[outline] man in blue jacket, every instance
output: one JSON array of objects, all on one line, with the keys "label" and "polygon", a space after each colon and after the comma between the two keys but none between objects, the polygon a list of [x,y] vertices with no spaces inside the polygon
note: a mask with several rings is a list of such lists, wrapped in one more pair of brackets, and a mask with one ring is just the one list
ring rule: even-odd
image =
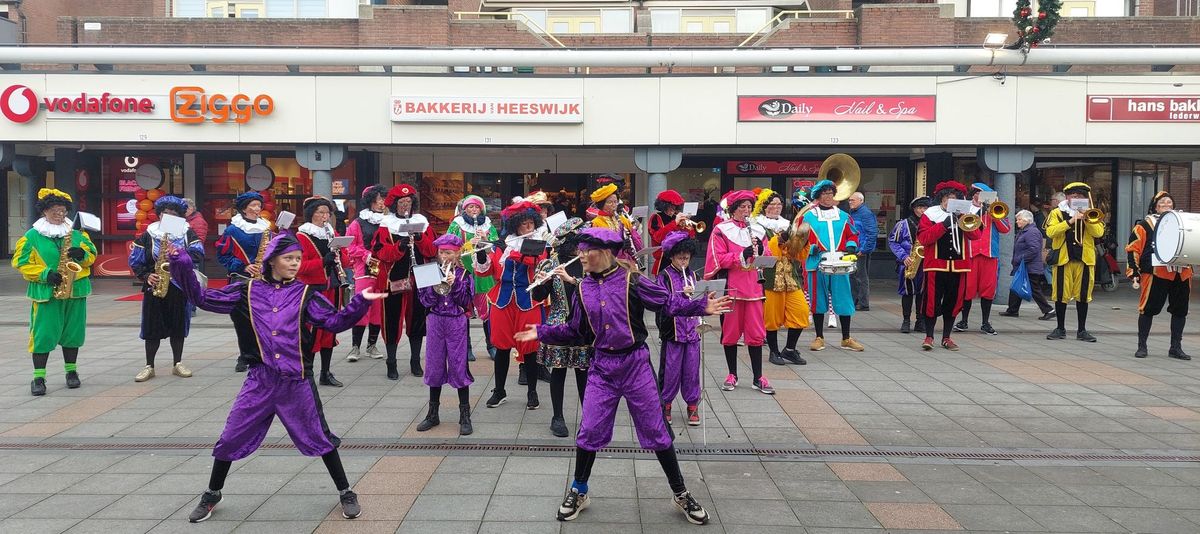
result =
[{"label": "man in blue jacket", "polygon": [[848,198],[850,215],[859,238],[859,253],[857,259],[857,271],[851,275],[851,290],[857,311],[869,311],[869,275],[870,255],[877,246],[878,230],[878,225],[875,215],[865,204],[865,198],[861,192],[856,192]]}]

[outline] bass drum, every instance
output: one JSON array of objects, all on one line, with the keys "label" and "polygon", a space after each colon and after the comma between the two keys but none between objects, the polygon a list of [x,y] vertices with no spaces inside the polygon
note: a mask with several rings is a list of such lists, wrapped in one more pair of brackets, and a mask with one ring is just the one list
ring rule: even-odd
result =
[{"label": "bass drum", "polygon": [[1176,266],[1200,264],[1200,213],[1191,213],[1176,211],[1171,211],[1162,215],[1156,227],[1154,242],[1156,259],[1159,263]]}]

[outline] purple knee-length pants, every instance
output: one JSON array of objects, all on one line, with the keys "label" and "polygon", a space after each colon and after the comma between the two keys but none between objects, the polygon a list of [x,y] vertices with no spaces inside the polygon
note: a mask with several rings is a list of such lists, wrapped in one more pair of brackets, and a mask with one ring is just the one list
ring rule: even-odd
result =
[{"label": "purple knee-length pants", "polygon": [[663,340],[662,351],[662,386],[661,399],[663,403],[671,403],[682,388],[682,396],[687,405],[694,406],[698,404],[701,398],[700,375],[700,342],[679,342],[667,340]]},{"label": "purple knee-length pants", "polygon": [[627,354],[609,354],[597,348],[589,373],[580,426],[577,436],[577,446],[588,451],[599,451],[611,442],[617,406],[621,398],[625,399],[641,447],[650,450],[664,450],[672,446],[673,437],[665,422],[654,373],[650,364],[648,348],[644,345]]},{"label": "purple knee-length pants", "polygon": [[470,372],[467,359],[469,340],[469,327],[467,315],[449,316],[431,314],[427,318],[427,338],[424,383],[430,387],[439,387],[448,384],[456,389],[466,387],[473,383],[473,377]]},{"label": "purple knee-length pants", "polygon": [[302,379],[289,378],[265,365],[257,365],[250,368],[243,386],[233,404],[224,429],[213,450],[213,455],[217,460],[234,461],[248,457],[261,445],[275,417],[279,417],[297,449],[305,456],[321,456],[335,450],[341,440],[330,431],[326,422],[317,390],[311,377]]}]

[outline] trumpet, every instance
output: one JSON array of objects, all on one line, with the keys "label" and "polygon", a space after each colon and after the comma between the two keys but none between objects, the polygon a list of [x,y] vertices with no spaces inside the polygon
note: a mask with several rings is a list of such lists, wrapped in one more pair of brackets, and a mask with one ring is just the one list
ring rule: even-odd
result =
[{"label": "trumpet", "polygon": [[916,244],[912,249],[910,256],[913,260],[910,264],[905,266],[904,277],[909,280],[914,279],[917,273],[924,256],[924,245]]},{"label": "trumpet", "polygon": [[960,216],[957,222],[960,230],[964,232],[971,232],[981,227],[982,221],[979,216],[968,213]]},{"label": "trumpet", "polygon": [[684,230],[693,231],[696,233],[704,233],[707,229],[707,225],[702,221],[695,221],[691,219],[685,219],[677,225]]},{"label": "trumpet", "polygon": [[995,220],[1002,220],[1007,218],[1010,211],[1009,205],[1002,201],[996,200],[989,205],[988,212]]},{"label": "trumpet", "polygon": [[1097,208],[1089,208],[1084,214],[1086,222],[1090,224],[1097,224],[1102,222],[1106,218],[1106,214],[1101,210]]}]

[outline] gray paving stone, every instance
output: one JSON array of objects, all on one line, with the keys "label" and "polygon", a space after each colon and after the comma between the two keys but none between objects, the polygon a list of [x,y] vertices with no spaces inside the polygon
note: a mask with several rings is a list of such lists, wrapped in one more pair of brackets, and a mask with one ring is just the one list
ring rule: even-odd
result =
[{"label": "gray paving stone", "polygon": [[336,496],[319,495],[275,495],[269,498],[248,517],[249,522],[307,521],[312,520],[318,521],[325,518],[331,510],[338,506],[338,500]]},{"label": "gray paving stone", "polygon": [[82,519],[90,517],[122,497],[118,495],[56,495],[45,499],[12,515],[11,518],[37,518],[42,519],[65,518]]},{"label": "gray paving stone", "polygon": [[285,521],[273,520],[271,521],[248,521],[241,524],[231,532],[234,534],[292,534],[306,532],[311,532],[319,526],[320,521]]},{"label": "gray paving stone", "polygon": [[1004,498],[984,485],[973,480],[967,481],[945,482],[923,481],[915,482],[916,486],[926,495],[938,504],[1002,504],[1006,503]]},{"label": "gray paving stone", "polygon": [[162,521],[148,532],[151,534],[227,534],[231,532],[240,525],[240,522],[232,521],[219,520],[212,518],[201,523],[190,523],[184,518]]},{"label": "gray paving stone", "polygon": [[425,521],[482,521],[489,504],[486,499],[463,499],[459,496],[439,495],[419,495],[415,501],[411,509],[405,517],[406,522],[410,520]]},{"label": "gray paving stone", "polygon": [[74,474],[55,474],[31,473],[22,476],[0,487],[0,494],[15,493],[45,493],[49,492],[58,493],[79,480],[81,476]]},{"label": "gray paving stone", "polygon": [[496,474],[443,473],[440,469],[430,479],[422,490],[422,494],[450,494],[478,496],[483,495],[490,495],[497,490],[497,482],[501,475]]},{"label": "gray paving stone", "polygon": [[[590,523],[582,521],[582,515],[580,520],[570,522],[561,524],[561,532],[564,534],[643,534],[643,530],[640,524],[600,523]],[[653,532],[662,532],[656,528]]]},{"label": "gray paving stone", "polygon": [[1013,505],[987,504],[950,504],[942,506],[962,527],[970,531],[985,531],[990,530],[1011,532],[1015,531],[1030,532],[1041,532],[1047,530]]},{"label": "gray paving stone", "polygon": [[1056,505],[1071,506],[1082,505],[1083,503],[1066,492],[1054,486],[1044,483],[1037,484],[989,483],[987,487],[1002,497],[1011,504],[1018,505]]},{"label": "gray paving stone", "polygon": [[[1087,485],[1059,485],[1058,488],[1068,493],[1086,505],[1094,507],[1112,506],[1123,507],[1144,507],[1153,508],[1163,506],[1148,497],[1138,493],[1129,488],[1119,486]],[[1168,488],[1173,491],[1181,488]],[[1195,506],[1200,508],[1200,502]],[[1165,488],[1153,488],[1156,490]]]},{"label": "gray paving stone", "polygon": [[[506,459],[502,457],[460,456],[448,456],[441,461],[436,472],[439,475],[443,473],[474,474],[499,474],[503,468]],[[596,465],[602,464],[599,459]],[[595,465],[592,472],[596,472]]]},{"label": "gray paving stone", "polygon": [[[1162,506],[1173,509],[1200,509],[1200,488],[1194,487],[1157,486],[1141,485],[1134,485],[1127,488],[1152,500]],[[1117,506],[1135,506],[1130,504],[1121,504]]]},{"label": "gray paving stone", "polygon": [[[211,518],[201,524],[206,524],[214,522],[225,523],[235,523],[244,521],[269,499],[272,495],[235,495],[223,494],[223,499],[213,511]],[[163,523],[178,522],[189,525],[187,518],[199,502],[200,496],[198,491],[193,497],[182,506],[168,519]]]},{"label": "gray paving stone", "polygon": [[560,532],[560,523],[556,521],[546,522],[495,522],[483,521],[478,531],[479,534],[556,534]]},{"label": "gray paving stone", "polygon": [[1126,530],[1122,526],[1092,508],[1084,506],[1019,506],[1022,512],[1052,532],[1120,532]]},{"label": "gray paving stone", "polygon": [[845,485],[863,502],[923,503],[934,502],[915,485],[909,482],[887,481],[848,481]]},{"label": "gray paving stone", "polygon": [[93,517],[103,519],[165,519],[192,502],[191,496],[181,495],[128,495],[119,499],[98,512]]},{"label": "gray paving stone", "polygon": [[[562,500],[561,492],[556,492],[555,496],[550,497],[542,496],[517,496],[499,495],[493,496],[487,504],[486,510],[483,516],[484,521],[542,522],[555,520],[557,510]],[[421,499],[427,497],[422,494]]]},{"label": "gray paving stone", "polygon": [[525,457],[513,456],[508,458],[502,471],[504,473],[527,475],[561,475],[566,476],[569,472],[572,460],[567,458]]},{"label": "gray paving stone", "polygon": [[0,532],[11,532],[25,534],[61,534],[79,522],[79,519],[22,518],[10,518],[0,521]]},{"label": "gray paving stone", "polygon": [[156,526],[161,521],[157,520],[109,519],[85,519],[66,531],[69,534],[144,534]]},{"label": "gray paving stone", "polygon": [[480,527],[481,522],[477,521],[437,521],[415,520],[404,520],[395,534],[421,534],[435,532],[442,534],[476,534]]},{"label": "gray paving stone", "polygon": [[717,499],[714,507],[719,511],[722,524],[765,525],[788,526],[799,526],[800,523],[795,512],[787,501],[778,500]]},{"label": "gray paving stone", "polygon": [[1200,526],[1169,510],[1142,508],[1116,507],[1102,507],[1095,509],[1118,523],[1130,531],[1139,532],[1170,534],[1193,534],[1200,531]]},{"label": "gray paving stone", "polygon": [[522,474],[507,472],[501,474],[495,487],[494,493],[498,496],[516,495],[549,496],[561,497],[564,488],[568,481],[568,474],[564,470],[562,473],[542,475],[534,474]]},{"label": "gray paving stone", "polygon": [[1008,465],[965,465],[959,467],[965,472],[977,480],[985,484],[998,483],[1025,483],[1034,484],[1043,482],[1038,476],[1024,467]]},{"label": "gray paving stone", "polygon": [[880,528],[879,524],[871,513],[862,504],[855,502],[816,502],[788,501],[801,525],[812,531],[811,527],[871,528]]}]

